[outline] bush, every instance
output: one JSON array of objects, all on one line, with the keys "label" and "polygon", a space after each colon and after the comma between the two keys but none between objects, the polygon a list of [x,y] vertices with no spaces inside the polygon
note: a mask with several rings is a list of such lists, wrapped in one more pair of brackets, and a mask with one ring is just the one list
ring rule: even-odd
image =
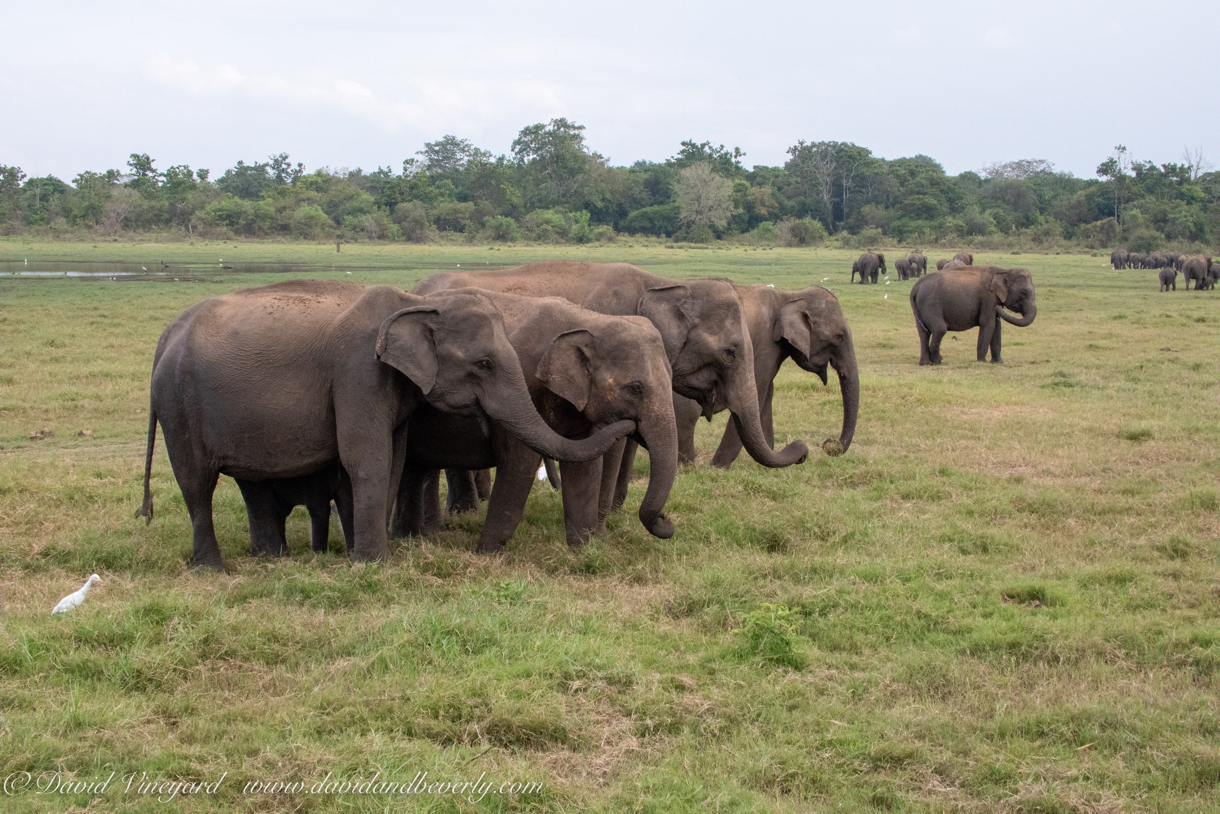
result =
[{"label": "bush", "polygon": [[756,245],[767,246],[774,246],[777,238],[777,230],[775,224],[769,221],[764,221],[757,226],[750,234],[752,240]]},{"label": "bush", "polygon": [[442,232],[466,232],[473,220],[475,212],[475,204],[467,202],[443,201],[435,204],[430,213],[433,224]]},{"label": "bush", "polygon": [[623,229],[631,234],[648,234],[658,236],[665,236],[674,234],[678,229],[678,214],[679,208],[676,203],[643,208],[630,213],[624,222]]},{"label": "bush", "polygon": [[710,227],[705,224],[698,224],[685,227],[675,233],[673,238],[674,242],[682,242],[698,244],[707,244],[715,242],[715,235]]},{"label": "bush", "polygon": [[565,242],[571,230],[573,222],[571,217],[560,211],[552,210],[535,210],[522,217],[520,225],[527,239],[550,244]]},{"label": "bush", "polygon": [[593,242],[595,238],[593,228],[589,225],[590,213],[582,210],[573,216],[573,224],[567,236],[568,242],[576,244],[585,244]]},{"label": "bush", "polygon": [[200,217],[205,225],[214,227],[227,229],[236,234],[252,236],[260,236],[266,234],[275,222],[275,213],[269,205],[260,201],[248,201],[226,194],[224,197],[212,202],[200,212]]},{"label": "bush", "polygon": [[334,231],[335,225],[318,205],[307,204],[298,208],[293,214],[291,220],[291,229],[293,234],[300,238],[308,240],[319,240],[329,238]]},{"label": "bush", "polygon": [[612,226],[605,224],[601,224],[594,228],[595,239],[599,242],[610,243],[617,242],[618,236]]},{"label": "bush", "polygon": [[484,219],[483,234],[484,239],[500,242],[509,242],[517,240],[519,235],[519,229],[516,221],[509,217],[501,216],[493,216]]},{"label": "bush", "polygon": [[807,217],[798,220],[789,218],[780,223],[777,233],[777,244],[783,246],[816,246],[824,242],[828,236],[825,227],[818,221]]},{"label": "bush", "polygon": [[435,241],[438,236],[438,230],[432,225],[425,205],[418,201],[410,201],[398,204],[394,209],[393,220],[400,227],[403,238],[415,243],[426,243]]}]

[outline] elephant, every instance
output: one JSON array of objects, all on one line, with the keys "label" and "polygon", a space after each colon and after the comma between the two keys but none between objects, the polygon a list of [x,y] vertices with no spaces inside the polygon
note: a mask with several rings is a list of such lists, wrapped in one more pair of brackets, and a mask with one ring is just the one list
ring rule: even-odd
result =
[{"label": "elephant", "polygon": [[[851,333],[836,297],[822,286],[812,286],[800,291],[788,291],[764,285],[739,286],[735,287],[745,307],[746,320],[754,350],[754,369],[763,428],[769,444],[773,444],[773,412],[774,380],[785,360],[790,358],[802,369],[816,374],[826,384],[828,363],[837,372],[843,399],[843,423],[838,440],[844,452],[849,448],[854,434],[859,409],[859,378]],[[691,463],[695,461],[694,434],[700,411],[696,402],[674,395],[674,407],[678,423],[678,450],[680,463]],[[727,469],[741,452],[742,444],[734,422],[729,422],[711,464],[716,467]]]},{"label": "elephant", "polygon": [[1158,252],[1153,252],[1146,257],[1147,268],[1152,268],[1161,269],[1172,266],[1172,260],[1165,254]]},{"label": "elephant", "polygon": [[859,273],[861,284],[877,283],[879,272],[886,273],[887,269],[884,254],[870,252],[863,253],[854,264],[851,281],[854,281],[855,275]]},{"label": "elephant", "polygon": [[943,267],[938,262],[938,271],[948,270],[965,267],[969,265],[957,257],[950,260],[945,261]]},{"label": "elephant", "polygon": [[964,266],[974,266],[974,261],[972,253],[964,252],[958,252],[954,256],[953,260],[961,262]]},{"label": "elephant", "polygon": [[1164,268],[1159,272],[1160,288],[1160,292],[1166,292],[1172,290],[1176,291],[1176,281],[1177,271],[1172,268]]},{"label": "elephant", "polygon": [[[672,397],[672,371],[660,334],[649,320],[638,316],[608,316],[588,311],[560,298],[535,298],[490,291],[484,293],[504,315],[506,330],[521,362],[533,404],[553,429],[566,437],[586,436],[593,428],[623,419],[635,420],[637,437],[651,453],[650,483],[638,513],[642,524],[656,537],[669,538],[674,528],[662,512],[677,471],[677,436]],[[392,531],[395,536],[429,533],[439,522],[438,479],[440,468],[479,469],[493,465],[497,470],[478,547],[480,554],[502,551],[520,523],[541,457],[492,422],[485,433],[469,419],[432,412],[420,416],[429,426],[419,426],[413,417],[408,433],[407,468],[400,487]],[[612,490],[601,485],[616,482],[621,451],[617,445],[605,457],[581,463],[561,462],[566,535],[569,545],[579,545],[594,534],[603,533]]]},{"label": "elephant", "polygon": [[[977,361],[986,361],[988,349],[993,363],[1001,363],[1001,319],[1019,327],[1025,327],[1032,323],[1037,313],[1034,288],[1030,273],[1025,268],[1001,269],[993,266],[970,266],[939,272],[920,279],[911,289],[910,300],[921,345],[920,365],[940,364],[942,360],[939,348],[946,331],[966,331],[976,326],[980,328],[977,349]],[[1022,314],[1020,319],[1013,317],[1009,310]]]},{"label": "elephant", "polygon": [[338,511],[346,546],[350,554],[354,542],[351,482],[342,466],[336,461],[315,473],[295,478],[260,480],[236,479],[246,505],[250,529],[252,554],[281,556],[287,553],[286,519],[296,505],[306,505],[311,521],[311,549],[320,553],[328,550],[332,498]]},{"label": "elephant", "polygon": [[1212,259],[1201,255],[1196,255],[1187,258],[1184,262],[1182,270],[1185,290],[1190,290],[1190,282],[1195,281],[1195,290],[1200,290],[1205,284]]},{"label": "elephant", "polygon": [[899,280],[908,280],[912,275],[912,270],[910,261],[906,258],[899,258],[895,264]]},{"label": "elephant", "polygon": [[1128,260],[1128,253],[1122,249],[1117,249],[1110,255],[1111,264],[1113,269],[1118,270],[1126,268]]},{"label": "elephant", "polygon": [[949,259],[941,259],[936,262],[937,271],[943,270],[946,265],[952,261]]},{"label": "elephant", "polygon": [[193,524],[193,564],[223,571],[224,564],[212,522],[212,496],[220,473],[249,481],[302,477],[339,461],[351,480],[353,514],[350,542],[356,560],[388,559],[388,511],[405,459],[408,420],[418,406],[497,420],[535,450],[559,459],[587,460],[601,455],[636,426],[632,421],[616,422],[582,441],[571,441],[552,432],[532,405],[519,361],[505,333],[502,318],[490,301],[478,292],[455,292],[422,298],[388,285],[366,286],[343,282],[295,280],[214,297],[189,308],[167,327],[158,343],[152,371],[143,504],[136,514],[152,520],[151,470],[157,422],[161,424],[170,461]]},{"label": "elephant", "polygon": [[911,264],[913,276],[917,279],[927,273],[927,258],[918,249],[909,255],[908,259]]},{"label": "elephant", "polygon": [[1174,267],[1178,272],[1182,271],[1183,265],[1188,258],[1189,260],[1188,255],[1180,254],[1175,257],[1174,263]]},{"label": "elephant", "polygon": [[1134,252],[1128,254],[1128,268],[1133,269],[1139,269],[1144,268],[1144,255]]},{"label": "elephant", "polygon": [[1213,261],[1209,264],[1209,268],[1205,277],[1203,286],[1205,290],[1214,290],[1217,281],[1220,280],[1220,261]]}]

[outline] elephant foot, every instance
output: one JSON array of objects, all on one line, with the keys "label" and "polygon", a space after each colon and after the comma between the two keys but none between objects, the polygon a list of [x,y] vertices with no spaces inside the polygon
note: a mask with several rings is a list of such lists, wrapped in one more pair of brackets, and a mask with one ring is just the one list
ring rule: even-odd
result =
[{"label": "elephant foot", "polygon": [[219,562],[193,560],[190,565],[190,569],[207,569],[217,573],[225,573],[227,569],[223,561]]},{"label": "elephant foot", "polygon": [[507,553],[506,548],[506,544],[502,543],[488,542],[481,542],[477,548],[477,553],[483,555],[502,556]]}]

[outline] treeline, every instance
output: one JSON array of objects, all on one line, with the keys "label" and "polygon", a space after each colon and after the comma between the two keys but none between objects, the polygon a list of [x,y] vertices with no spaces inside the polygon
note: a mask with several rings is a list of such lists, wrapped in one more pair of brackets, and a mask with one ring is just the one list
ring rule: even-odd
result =
[{"label": "treeline", "polygon": [[83,231],[114,237],[123,232],[179,232],[193,237],[290,236],[308,240],[342,240],[586,243],[635,234],[698,243],[726,240],[763,245],[818,245],[833,235],[844,246],[880,246],[888,243],[1073,244],[1096,249],[1115,246],[1146,252],[1170,246],[1213,245],[1220,241],[1220,172],[1209,172],[1201,154],[1187,152],[1179,164],[1132,160],[1122,146],[1098,166],[1096,178],[1080,179],[1043,160],[1009,161],[950,177],[936,160],[923,155],[886,161],[854,143],[798,141],[782,167],[743,166],[743,151],[686,140],[667,161],[614,166],[587,146],[583,126],[561,118],[523,128],[507,154],[498,156],[451,135],[425,145],[399,169],[318,169],[311,172],[284,153],[248,164],[242,161],[218,175],[182,164],[160,170],[148,154],[132,154],[125,170],[84,171],[68,183],[53,176],[30,178],[18,167],[0,165],[0,231],[71,237]]}]

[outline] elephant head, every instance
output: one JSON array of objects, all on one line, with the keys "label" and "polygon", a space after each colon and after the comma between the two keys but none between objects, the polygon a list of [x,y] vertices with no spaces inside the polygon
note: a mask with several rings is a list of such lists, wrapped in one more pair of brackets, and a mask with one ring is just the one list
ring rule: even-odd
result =
[{"label": "elephant head", "polygon": [[781,306],[778,317],[774,322],[772,340],[786,342],[789,356],[803,369],[814,373],[827,384],[827,365],[833,366],[839,378],[843,404],[843,420],[839,442],[844,452],[849,448],[853,438],[858,415],[860,385],[852,335],[836,298],[826,289],[816,286],[804,290]]},{"label": "elephant head", "polygon": [[537,363],[535,378],[549,390],[573,405],[597,427],[622,418],[633,418],[638,429],[634,438],[650,452],[650,480],[638,513],[641,521],[653,536],[667,538],[673,535],[673,526],[663,513],[677,470],[677,433],[671,386],[673,375],[660,334],[647,318],[632,316],[590,320],[588,327],[563,332],[552,340]]},{"label": "elephant head", "polygon": [[650,320],[660,331],[673,372],[672,391],[698,402],[708,421],[719,406],[729,409],[746,450],[760,464],[770,467],[784,467],[804,460],[809,448],[802,442],[796,440],[780,451],[772,450],[762,429],[754,367],[754,349],[745,323],[741,299],[730,282],[722,280],[692,280],[649,288],[640,299],[636,312]]},{"label": "elephant head", "polygon": [[[998,303],[996,310],[1000,318],[1017,327],[1026,327],[1034,321],[1037,312],[1032,277],[1026,268],[1005,269],[997,269],[990,283],[992,293],[996,296]],[[1021,318],[1013,317],[1010,311],[1022,314]]]},{"label": "elephant head", "polygon": [[508,431],[540,454],[562,460],[584,461],[603,455],[617,440],[634,429],[632,421],[620,421],[584,440],[571,440],[556,434],[542,419],[531,400],[516,351],[509,342],[501,314],[487,297],[474,291],[440,292],[425,298],[428,302],[399,310],[385,319],[380,326],[375,349],[376,358],[402,372],[418,387],[427,403],[445,412],[480,417],[486,415],[503,424]]}]

